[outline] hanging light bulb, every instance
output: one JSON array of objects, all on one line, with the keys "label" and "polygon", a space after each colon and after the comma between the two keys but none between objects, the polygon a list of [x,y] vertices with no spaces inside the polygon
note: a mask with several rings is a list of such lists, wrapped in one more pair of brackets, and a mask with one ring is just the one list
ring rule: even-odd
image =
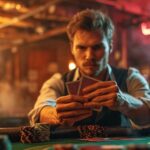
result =
[{"label": "hanging light bulb", "polygon": [[142,23],[141,24],[141,29],[143,34],[146,35],[150,35],[150,22],[149,24],[144,22]]},{"label": "hanging light bulb", "polygon": [[68,66],[69,70],[72,70],[76,68],[76,64],[72,61],[70,61]]}]

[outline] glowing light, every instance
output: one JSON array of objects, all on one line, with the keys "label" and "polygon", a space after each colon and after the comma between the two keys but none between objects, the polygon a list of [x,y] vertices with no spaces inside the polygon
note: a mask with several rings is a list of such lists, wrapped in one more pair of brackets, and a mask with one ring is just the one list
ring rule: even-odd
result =
[{"label": "glowing light", "polygon": [[4,10],[15,10],[21,12],[23,12],[24,13],[29,11],[28,8],[25,7],[20,4],[16,3],[9,2],[5,3],[4,2],[0,2],[0,8],[2,8]]},{"label": "glowing light", "polygon": [[[148,27],[148,23],[142,23],[141,26],[142,33],[145,35],[150,35],[150,27]],[[149,24],[150,24],[150,23],[149,22]]]},{"label": "glowing light", "polygon": [[11,51],[12,53],[16,53],[18,50],[18,48],[14,46],[15,47],[12,47]]},{"label": "glowing light", "polygon": [[56,6],[55,5],[51,5],[49,8],[49,10],[48,10],[50,14],[54,13],[56,9]]},{"label": "glowing light", "polygon": [[45,30],[46,29],[42,26],[39,26],[35,28],[35,31],[40,34],[43,34]]},{"label": "glowing light", "polygon": [[69,62],[69,66],[68,64],[69,70],[72,70],[76,68],[76,64],[73,62]]},{"label": "glowing light", "polygon": [[17,4],[16,7],[17,10],[20,10],[21,9],[21,5],[19,4]]},{"label": "glowing light", "polygon": [[13,3],[6,3],[3,7],[4,10],[8,10],[13,9],[15,8],[15,4]]}]

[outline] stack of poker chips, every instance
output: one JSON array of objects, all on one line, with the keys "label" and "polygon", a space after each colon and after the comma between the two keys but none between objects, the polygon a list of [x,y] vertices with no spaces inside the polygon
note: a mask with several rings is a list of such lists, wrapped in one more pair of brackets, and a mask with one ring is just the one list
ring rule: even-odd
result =
[{"label": "stack of poker chips", "polygon": [[78,146],[74,144],[55,144],[53,147],[54,150],[79,150]]},{"label": "stack of poker chips", "polygon": [[144,130],[134,130],[127,128],[109,128],[97,125],[84,125],[69,127],[71,126],[65,126],[59,125],[53,126],[49,124],[44,124],[38,123],[34,125],[36,126],[25,126],[21,128],[20,133],[20,139],[22,143],[27,143],[44,142],[48,141],[51,139],[71,138],[86,138],[105,137],[126,136],[131,137],[135,137],[139,136],[150,135],[150,131],[149,128]]},{"label": "stack of poker chips", "polygon": [[36,126],[25,126],[21,128],[20,135],[20,141],[23,143],[31,143],[44,142],[49,141],[50,137],[50,125],[48,124],[42,124],[38,123],[36,124],[34,125]]},{"label": "stack of poker chips", "polygon": [[34,125],[36,126],[25,126],[21,128],[20,135],[20,139],[22,143],[28,143],[45,142],[51,140],[49,139],[64,138],[73,138],[71,137],[80,138],[84,138],[101,137],[106,137],[104,130],[104,128],[100,126],[96,125],[88,125],[72,127],[67,127],[59,126],[55,128],[51,128],[53,127],[49,124],[42,124],[38,123]]},{"label": "stack of poker chips", "polygon": [[86,138],[101,137],[106,137],[106,135],[104,131],[104,127],[97,125],[86,125],[82,126],[78,126],[77,128],[80,134],[80,138]]}]

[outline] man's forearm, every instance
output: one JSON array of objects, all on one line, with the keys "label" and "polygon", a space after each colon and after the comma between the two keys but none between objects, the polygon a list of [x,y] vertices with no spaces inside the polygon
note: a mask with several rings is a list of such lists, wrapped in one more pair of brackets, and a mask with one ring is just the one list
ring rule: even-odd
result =
[{"label": "man's forearm", "polygon": [[146,107],[148,106],[144,104],[143,101],[140,100],[128,94],[124,94],[122,95],[123,101],[123,102],[120,106],[119,111],[120,111],[130,118],[132,121],[138,125],[145,125],[150,124],[150,111],[149,107]]},{"label": "man's forearm", "polygon": [[57,116],[56,108],[51,106],[47,106],[43,107],[43,108],[40,113],[40,123],[48,123],[53,125],[60,124],[60,122]]}]

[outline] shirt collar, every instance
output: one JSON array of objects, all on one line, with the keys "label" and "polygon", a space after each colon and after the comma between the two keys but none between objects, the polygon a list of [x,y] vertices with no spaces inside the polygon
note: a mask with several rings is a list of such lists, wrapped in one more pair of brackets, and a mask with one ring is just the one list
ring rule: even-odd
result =
[{"label": "shirt collar", "polygon": [[[106,81],[109,80],[115,80],[115,77],[112,71],[112,69],[110,65],[108,64],[107,66],[108,70],[106,76]],[[79,68],[76,68],[75,73],[73,80],[74,81],[78,80],[80,77]]]},{"label": "shirt collar", "polygon": [[107,65],[108,69],[108,75],[110,80],[115,80],[115,77],[112,71],[112,69],[110,65],[109,64]]}]

